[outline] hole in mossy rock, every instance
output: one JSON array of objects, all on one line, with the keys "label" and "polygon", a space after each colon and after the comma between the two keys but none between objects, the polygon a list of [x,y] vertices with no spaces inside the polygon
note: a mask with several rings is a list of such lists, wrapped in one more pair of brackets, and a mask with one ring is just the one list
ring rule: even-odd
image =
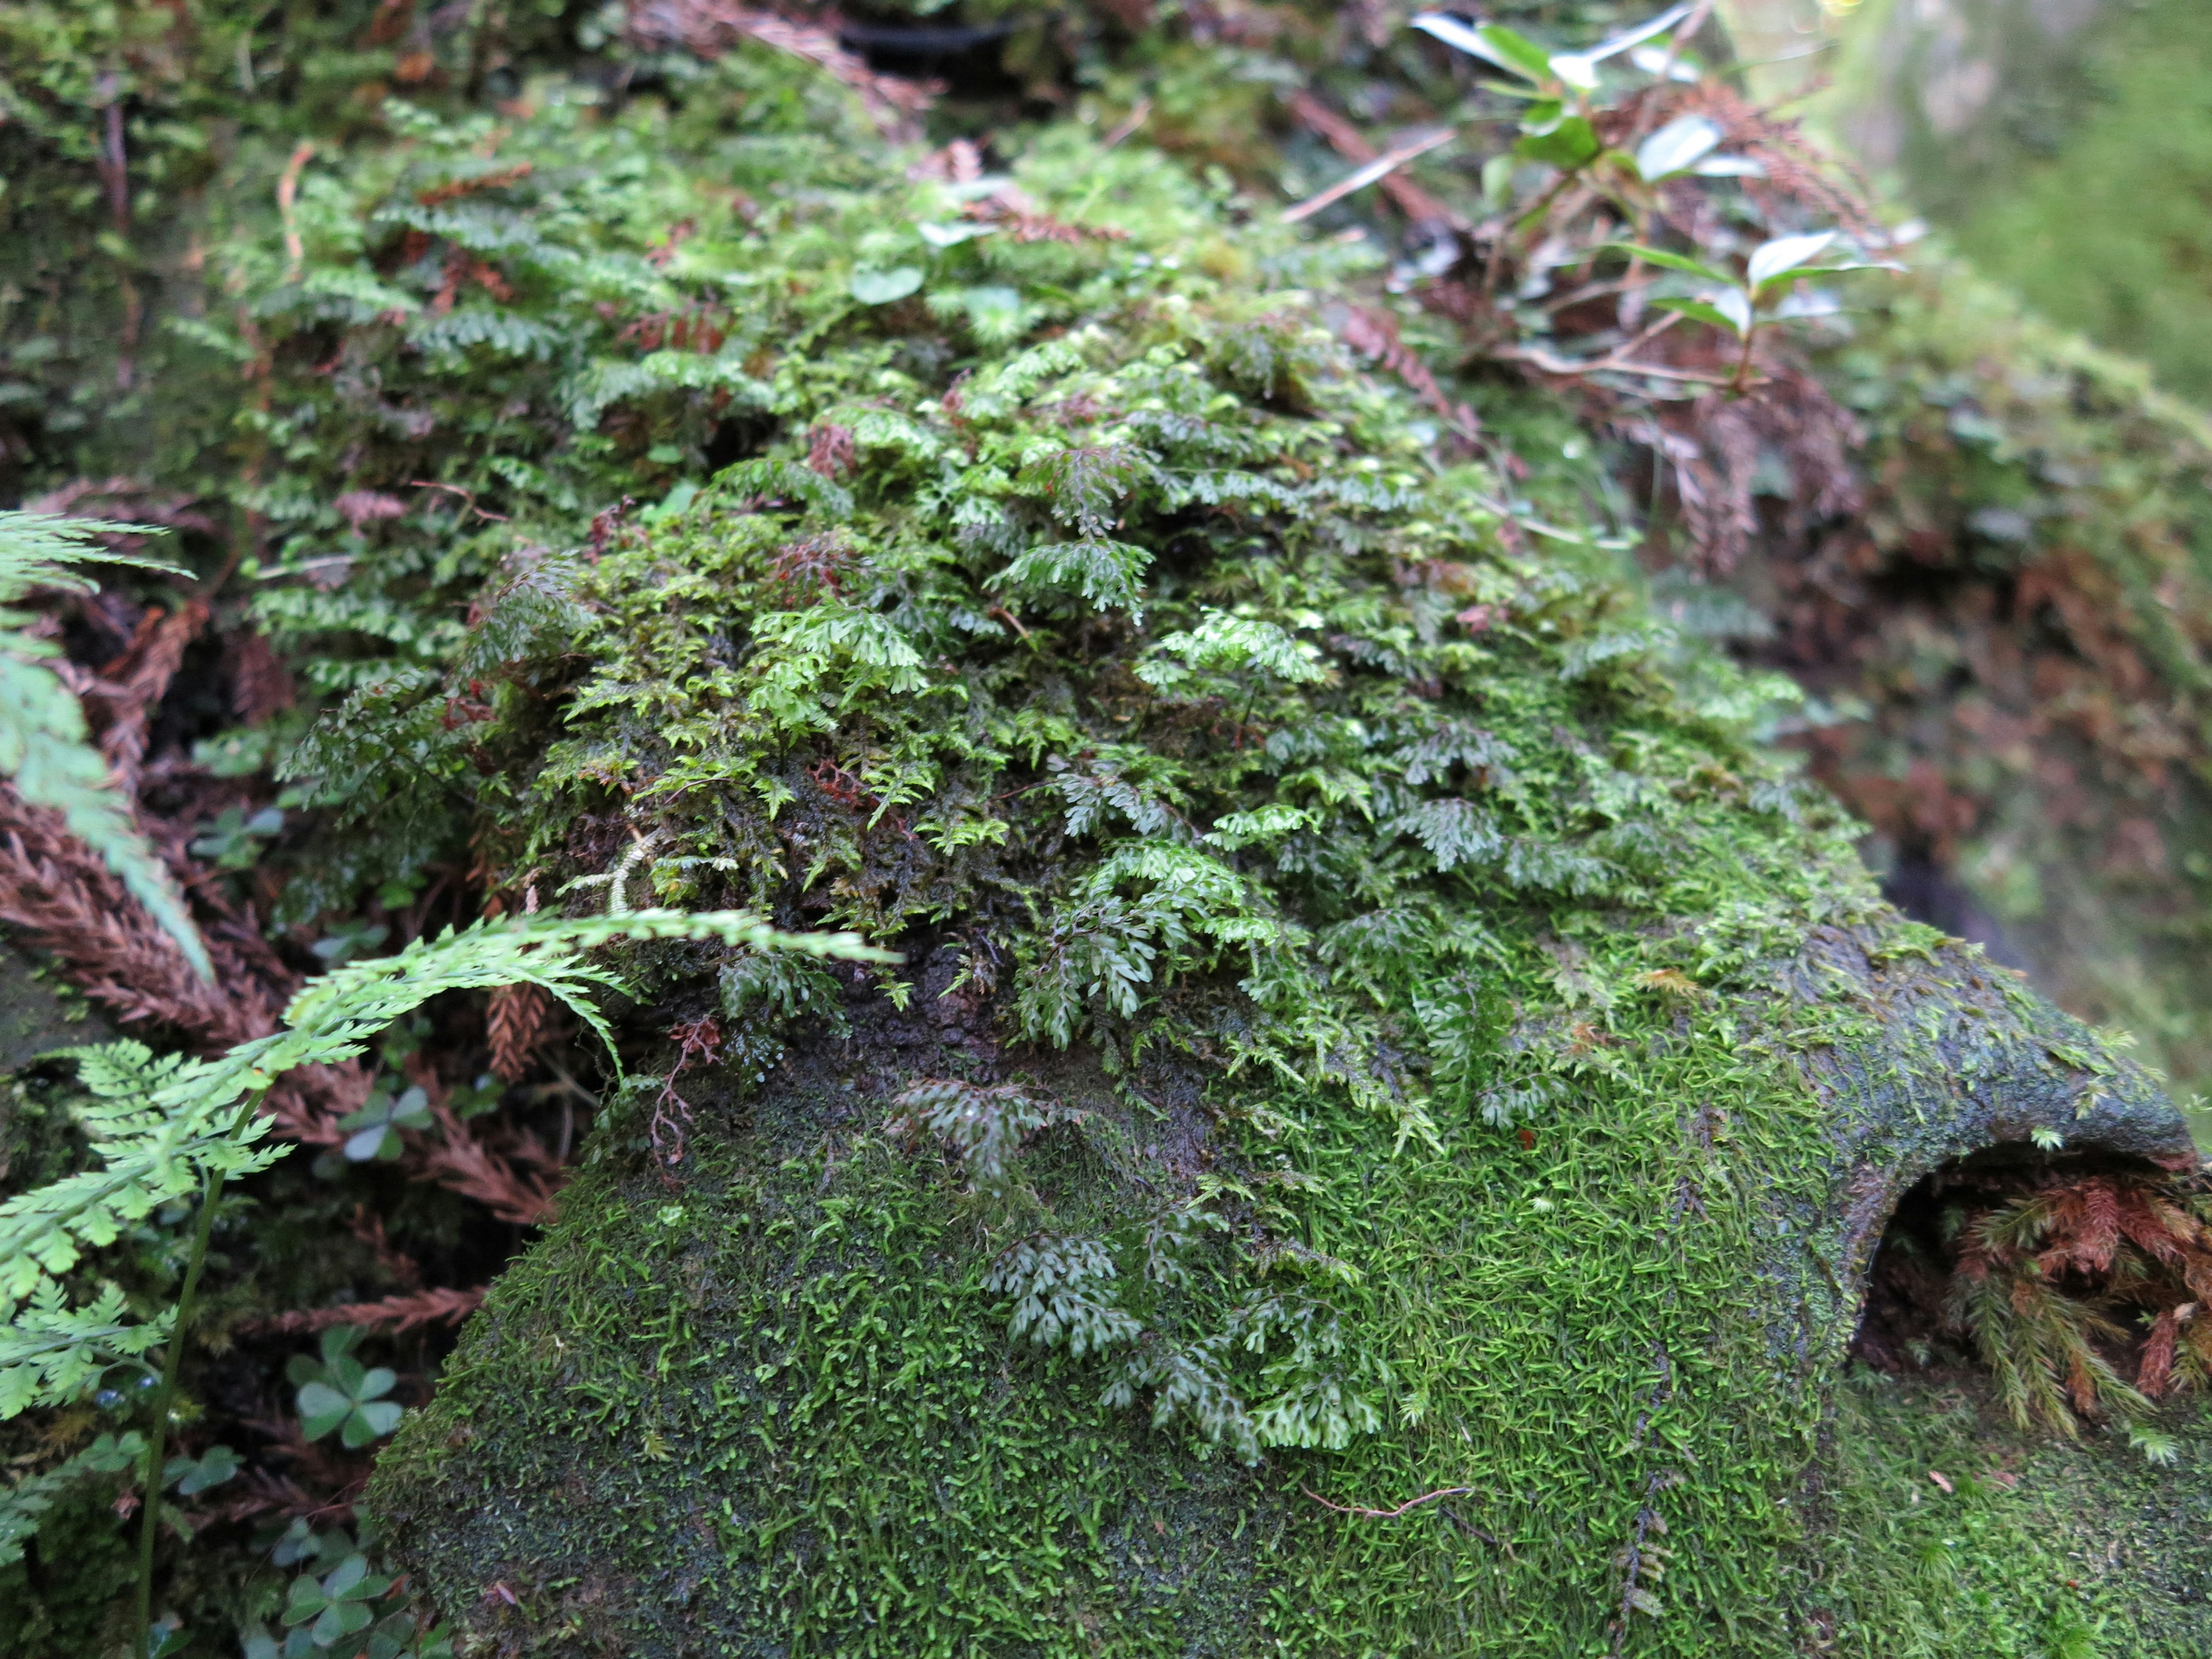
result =
[{"label": "hole in mossy rock", "polygon": [[2174,1389],[2212,1384],[2212,1200],[2202,1176],[2176,1174],[2142,1159],[2094,1152],[2057,1155],[2027,1145],[2004,1145],[1944,1165],[1917,1183],[1899,1203],[1876,1251],[1853,1357],[1885,1371],[1977,1368],[1987,1373],[1999,1403],[2023,1425],[2038,1421],[2071,1432],[2082,1419],[2132,1418]]}]

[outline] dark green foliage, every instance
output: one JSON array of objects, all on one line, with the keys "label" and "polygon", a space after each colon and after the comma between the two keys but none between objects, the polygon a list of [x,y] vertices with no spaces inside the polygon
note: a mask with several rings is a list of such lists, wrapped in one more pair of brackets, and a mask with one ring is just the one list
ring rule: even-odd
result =
[{"label": "dark green foliage", "polygon": [[[910,951],[896,978],[671,940],[636,950],[625,1039],[678,1048],[607,1104],[554,1232],[502,1281],[433,1405],[383,1457],[374,1504],[426,1593],[483,1634],[556,1650],[949,1653],[1784,1652],[1804,1638],[1802,1479],[1816,1455],[1863,1243],[1838,1206],[1851,1158],[1894,1172],[2018,1119],[2156,1139],[2172,1127],[2091,1039],[1876,904],[1838,814],[1758,743],[1798,698],[1661,627],[1621,554],[1635,526],[1573,418],[1490,380],[1429,388],[1416,352],[1346,349],[1347,301],[1424,349],[1445,342],[1368,241],[1287,232],[1224,173],[1187,170],[1146,141],[1277,171],[1256,100],[1338,58],[1450,90],[1437,65],[1288,7],[1273,59],[1088,15],[1023,36],[1039,80],[1071,58],[1112,109],[998,139],[985,179],[887,143],[859,96],[796,55],[739,39],[719,61],[623,49],[574,74],[532,72],[532,28],[423,21],[428,70],[366,14],[281,18],[285,102],[234,104],[217,67],[246,20],[166,39],[160,96],[224,137],[200,173],[208,306],[161,337],[223,418],[149,427],[162,479],[220,479],[252,621],[283,647],[322,717],[284,766],[307,827],[253,866],[319,951],[404,942],[437,903],[507,910],[752,904],[785,925],[848,924]],[[200,1600],[347,1636],[370,1565],[341,1540],[297,1583]],[[46,476],[99,471],[144,402],[85,393],[93,329],[36,390],[99,412]],[[343,1125],[384,1149],[404,1093]],[[359,1360],[335,1425],[386,1401]],[[1153,125],[1104,143],[1138,76]],[[685,1157],[666,1157],[662,1114],[689,1119]]]},{"label": "dark green foliage", "polygon": [[[1866,1152],[1886,1168],[1940,1153],[1950,1120],[1919,1117],[1943,1066],[2072,1101],[1969,963],[1927,985],[1771,994],[1808,935],[1840,927],[1878,959],[1930,951],[1936,936],[1883,921],[1837,819],[1744,735],[1790,691],[1682,651],[1651,624],[1597,525],[1538,543],[1501,478],[1339,350],[1304,295],[1362,279],[1360,253],[1267,230],[1148,155],[1051,131],[1013,170],[1032,211],[1127,240],[922,239],[956,216],[944,185],[891,172],[790,176],[751,247],[757,307],[806,346],[750,370],[774,393],[761,454],[606,529],[572,590],[583,612],[556,737],[490,822],[511,879],[578,879],[630,902],[745,902],[917,942],[915,981],[842,991],[846,1039],[787,1041],[781,1066],[693,1087],[698,1155],[675,1191],[612,1130],[550,1242],[507,1279],[431,1411],[385,1460],[377,1500],[435,1582],[496,1572],[518,1604],[446,1590],[483,1627],[738,1652],[1164,1651],[1568,1651],[1607,1645],[1625,1601],[1637,1651],[1766,1651],[1795,1640],[1790,1493],[1813,1453],[1844,1311],[1831,1124],[1922,1122],[1928,1145]],[[1478,1496],[1402,1523],[1346,1522],[1299,1487],[1378,1507],[1449,1484]],[[1137,1568],[1147,1497],[1181,1480],[1177,1543],[1171,1566]],[[849,304],[857,270],[916,270],[915,310]],[[1010,289],[1031,334],[978,326],[964,295]],[[1862,1082],[1824,1091],[1795,1056],[1844,1053]],[[1891,1051],[1872,1007],[1920,1008]],[[1588,523],[1555,474],[1546,522]],[[501,1502],[520,1518],[491,1544],[473,1517]],[[1255,368],[1255,329],[1297,373]],[[724,1001],[739,1036],[770,1030]]]}]

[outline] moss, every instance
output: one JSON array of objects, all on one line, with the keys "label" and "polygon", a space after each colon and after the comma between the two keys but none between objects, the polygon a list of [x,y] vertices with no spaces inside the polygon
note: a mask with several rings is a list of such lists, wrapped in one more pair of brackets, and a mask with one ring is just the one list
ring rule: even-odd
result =
[{"label": "moss", "polygon": [[[1655,633],[1630,575],[1565,489],[1540,532],[1502,477],[1313,325],[1364,265],[1272,230],[1155,156],[1054,133],[1015,169],[1023,213],[1059,233],[913,239],[900,222],[959,223],[939,185],[861,177],[754,234],[744,258],[787,275],[731,326],[807,343],[748,372],[775,421],[757,456],[605,542],[569,578],[575,676],[543,765],[521,769],[489,845],[517,876],[851,921],[909,947],[909,981],[774,988],[745,962],[651,963],[667,1012],[730,1022],[732,1060],[695,1093],[696,1164],[672,1174],[640,1132],[653,1083],[600,1136],[553,1234],[501,1282],[428,1408],[381,1462],[371,1502],[447,1608],[485,1638],[552,1651],[932,1653],[1784,1652],[1798,1636],[1799,1484],[1815,1455],[1865,1261],[1896,1192],[1948,1156],[2055,1125],[2074,1141],[2170,1155],[2186,1138],[2144,1078],[1976,957],[1879,904],[1838,820],[1742,734],[1784,691]],[[1050,1103],[1011,1177],[992,1182],[917,1132],[899,1102],[927,1079]],[[1006,1322],[1019,1296],[1057,1298],[1058,1346]],[[497,739],[527,755],[545,716],[514,702]]]},{"label": "moss", "polygon": [[1823,1608],[1838,1653],[1899,1656],[2148,1654],[2176,1659],[2203,1652],[2212,1632],[2206,1612],[2212,1571],[2203,1547],[2208,1425],[2203,1401],[2181,1402],[2161,1415],[2178,1443],[2171,1463],[2150,1464],[2111,1434],[2077,1443],[2021,1437],[2002,1421],[1984,1387],[1971,1377],[1938,1375],[1896,1380],[1859,1369],[1839,1391],[1831,1538],[1808,1599]]}]

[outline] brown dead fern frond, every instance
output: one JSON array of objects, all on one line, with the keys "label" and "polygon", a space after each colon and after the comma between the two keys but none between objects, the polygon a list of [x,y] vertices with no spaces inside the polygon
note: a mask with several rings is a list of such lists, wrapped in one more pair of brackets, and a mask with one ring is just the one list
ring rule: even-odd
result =
[{"label": "brown dead fern frond", "polygon": [[234,1328],[251,1334],[312,1334],[333,1327],[347,1325],[380,1328],[397,1334],[435,1323],[459,1325],[483,1303],[487,1286],[439,1288],[388,1297],[374,1301],[311,1310],[301,1310],[243,1322]]},{"label": "brown dead fern frond", "polygon": [[502,988],[491,993],[486,1021],[491,1054],[490,1070],[505,1083],[515,1084],[529,1073],[535,1054],[549,1030],[552,1001],[540,988],[526,984]]},{"label": "brown dead fern frond", "polygon": [[[1961,1227],[1946,1310],[1990,1368],[2002,1403],[2021,1427],[2039,1419],[2072,1436],[2083,1418],[2109,1415],[2132,1419],[2170,1391],[2212,1381],[2212,1321],[2199,1320],[2197,1282],[2212,1283],[2212,1235],[2183,1193],[2168,1180],[2117,1170],[2058,1179],[1970,1213]],[[2118,1368],[2135,1339],[2125,1321],[2143,1324],[2132,1385]]]},{"label": "brown dead fern frond", "polygon": [[845,50],[834,29],[799,23],[769,11],[729,3],[729,0],[630,0],[627,28],[633,41],[644,46],[681,48],[702,57],[717,57],[746,39],[814,63],[859,94],[878,130],[895,141],[906,142],[920,135],[919,118],[933,102],[938,87],[875,73],[860,55]]}]

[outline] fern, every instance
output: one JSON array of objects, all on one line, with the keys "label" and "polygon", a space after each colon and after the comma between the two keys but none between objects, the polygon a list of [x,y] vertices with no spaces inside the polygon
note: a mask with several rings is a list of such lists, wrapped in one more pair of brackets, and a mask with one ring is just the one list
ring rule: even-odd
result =
[{"label": "fern", "polygon": [[[192,1301],[205,1261],[219,1192],[229,1179],[270,1167],[290,1148],[266,1143],[270,1124],[254,1109],[280,1077],[302,1066],[338,1064],[356,1058],[390,1024],[438,994],[529,982],[559,999],[612,1048],[612,1034],[588,993],[624,988],[615,974],[584,959],[581,952],[617,938],[715,939],[756,952],[784,951],[882,961],[896,959],[848,936],[782,933],[747,913],[688,914],[647,910],[549,921],[489,921],[411,944],[392,957],[346,964],[310,984],[287,1007],[283,1029],[210,1060],[155,1056],[142,1044],[126,1042],[70,1051],[90,1099],[76,1114],[100,1165],[0,1204],[0,1421],[35,1406],[66,1406],[117,1363],[143,1364],[153,1347],[167,1345],[144,1467],[146,1490],[153,1493]],[[72,1305],[63,1281],[86,1250],[107,1244],[159,1206],[198,1194],[196,1235],[176,1307],[143,1322],[128,1321],[122,1291],[108,1285],[87,1304]],[[141,1547],[139,1628],[150,1619],[153,1543],[159,1504],[149,1500]]]},{"label": "fern", "polygon": [[167,563],[112,553],[94,539],[102,533],[155,533],[151,527],[0,511],[0,771],[27,802],[60,811],[70,833],[97,853],[174,942],[202,978],[212,978],[212,966],[172,877],[135,826],[131,808],[108,781],[106,762],[89,741],[82,710],[58,677],[38,659],[54,654],[54,647],[27,632],[25,615],[9,607],[39,587],[87,593],[97,589],[76,567],[97,562],[178,574]]},{"label": "fern", "polygon": [[0,1568],[21,1559],[26,1540],[36,1534],[47,1512],[72,1487],[88,1475],[119,1473],[143,1458],[144,1439],[137,1431],[127,1431],[121,1435],[102,1434],[91,1444],[55,1467],[20,1479],[0,1492]]},{"label": "fern", "polygon": [[896,1099],[904,1126],[933,1133],[961,1156],[977,1188],[995,1188],[1006,1181],[1010,1160],[1028,1135],[1053,1124],[1070,1121],[1070,1115],[1055,1102],[1041,1099],[1022,1085],[1008,1084],[988,1088],[954,1079],[927,1079],[910,1086]]}]

